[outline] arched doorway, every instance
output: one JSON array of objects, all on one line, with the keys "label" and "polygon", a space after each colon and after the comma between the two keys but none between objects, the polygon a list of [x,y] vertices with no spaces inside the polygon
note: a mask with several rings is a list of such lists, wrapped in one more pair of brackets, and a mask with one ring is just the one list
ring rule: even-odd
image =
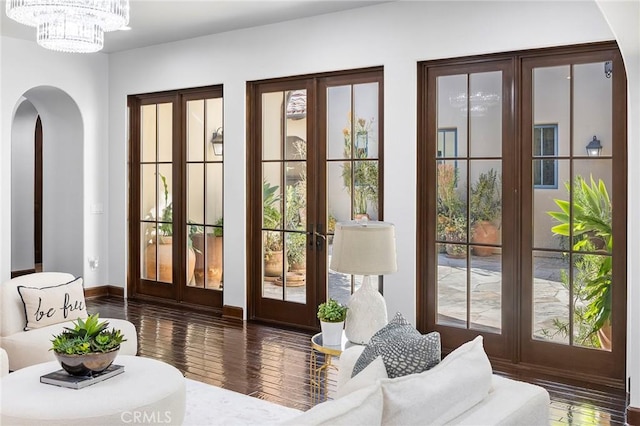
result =
[{"label": "arched doorway", "polygon": [[11,231],[12,238],[11,271],[35,269],[34,231],[35,227],[34,213],[35,199],[35,150],[34,137],[37,118],[41,118],[43,139],[42,152],[42,269],[48,271],[66,271],[78,276],[83,274],[84,242],[84,196],[83,125],[81,113],[76,103],[66,92],[52,86],[39,86],[26,91],[16,104],[12,121],[11,140],[12,148],[11,163],[11,202],[12,210]]}]

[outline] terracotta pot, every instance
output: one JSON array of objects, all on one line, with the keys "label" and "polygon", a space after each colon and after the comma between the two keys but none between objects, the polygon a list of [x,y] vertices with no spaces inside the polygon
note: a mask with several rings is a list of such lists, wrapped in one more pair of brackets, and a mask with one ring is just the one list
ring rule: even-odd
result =
[{"label": "terracotta pot", "polygon": [[118,348],[109,352],[98,352],[79,355],[72,355],[60,353],[53,351],[62,368],[70,374],[76,376],[90,376],[103,371],[111,365],[119,352],[119,346]]},{"label": "terracotta pot", "polygon": [[[160,244],[150,244],[145,251],[145,268],[146,274],[144,278],[164,282],[173,282],[172,274],[173,272],[172,262],[173,256],[172,237],[159,237]],[[190,248],[188,253],[187,276],[187,284],[193,279],[196,260],[195,252]],[[158,263],[158,274],[156,277],[156,254]]]},{"label": "terracotta pot", "polygon": [[[265,256],[264,263],[264,275],[268,277],[277,277],[281,276],[283,272],[284,251],[273,251],[267,256]],[[286,266],[284,269],[287,269]]]},{"label": "terracotta pot", "polygon": [[[221,288],[222,273],[223,237],[218,237],[208,233],[205,239],[205,234],[200,233],[192,235],[193,246],[196,252],[195,269],[194,273],[196,286],[205,287],[205,270],[206,272],[206,280],[207,288]],[[206,250],[205,247],[205,241],[206,239]]]},{"label": "terracotta pot", "polygon": [[[483,245],[492,244],[494,245],[498,243],[498,229],[496,225],[489,221],[479,221],[474,224],[472,232],[472,243]],[[474,246],[472,249],[474,255],[486,257],[494,254],[495,248],[493,247],[480,247]]]},{"label": "terracotta pot", "polygon": [[612,328],[610,322],[607,322],[604,326],[597,331],[597,336],[600,342],[601,348],[610,352],[612,347],[611,342]]}]

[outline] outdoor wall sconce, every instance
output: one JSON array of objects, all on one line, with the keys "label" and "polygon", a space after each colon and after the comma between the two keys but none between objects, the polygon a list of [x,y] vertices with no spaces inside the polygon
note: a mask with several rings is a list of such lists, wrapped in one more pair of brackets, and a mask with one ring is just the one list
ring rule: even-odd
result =
[{"label": "outdoor wall sconce", "polygon": [[214,131],[211,139],[211,143],[213,148],[214,154],[217,156],[222,156],[223,154],[223,131],[222,127],[220,127]]},{"label": "outdoor wall sconce", "polygon": [[611,78],[613,69],[613,65],[612,61],[606,61],[604,64],[604,71],[606,78]]},{"label": "outdoor wall sconce", "polygon": [[595,135],[594,135],[592,140],[587,144],[586,149],[587,153],[589,157],[595,157],[600,156],[602,150],[602,146],[600,142],[601,141],[597,139]]}]

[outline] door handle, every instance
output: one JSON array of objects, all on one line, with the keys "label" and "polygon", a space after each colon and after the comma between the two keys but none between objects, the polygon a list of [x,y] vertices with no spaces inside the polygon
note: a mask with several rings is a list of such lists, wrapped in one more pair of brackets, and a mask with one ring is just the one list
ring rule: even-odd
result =
[{"label": "door handle", "polygon": [[309,242],[308,244],[311,251],[315,247],[318,251],[322,251],[326,242],[327,237],[322,231],[323,225],[321,224],[317,225],[317,230],[315,224],[309,224],[306,234],[309,238]]},{"label": "door handle", "polygon": [[326,235],[322,232],[323,226],[322,224],[318,224],[317,228],[318,229],[314,231],[315,240],[315,244],[318,251],[322,251],[326,242]]}]

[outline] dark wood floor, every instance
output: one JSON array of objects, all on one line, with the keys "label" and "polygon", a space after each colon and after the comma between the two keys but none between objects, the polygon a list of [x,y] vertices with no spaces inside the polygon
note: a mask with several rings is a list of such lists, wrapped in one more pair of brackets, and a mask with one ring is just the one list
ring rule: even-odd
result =
[{"label": "dark wood floor", "polygon": [[[143,302],[110,297],[100,297],[87,300],[89,313],[99,312],[102,317],[122,318],[131,321],[138,330],[139,355],[164,361],[181,370],[186,377],[297,409],[307,410],[314,404],[309,383],[310,339],[312,333],[280,329],[260,324],[223,319],[207,313],[184,310]],[[498,373],[545,387],[551,396],[550,424],[595,425],[623,425],[625,421],[626,393],[621,390],[602,387],[567,385],[536,377],[499,372]]]}]

